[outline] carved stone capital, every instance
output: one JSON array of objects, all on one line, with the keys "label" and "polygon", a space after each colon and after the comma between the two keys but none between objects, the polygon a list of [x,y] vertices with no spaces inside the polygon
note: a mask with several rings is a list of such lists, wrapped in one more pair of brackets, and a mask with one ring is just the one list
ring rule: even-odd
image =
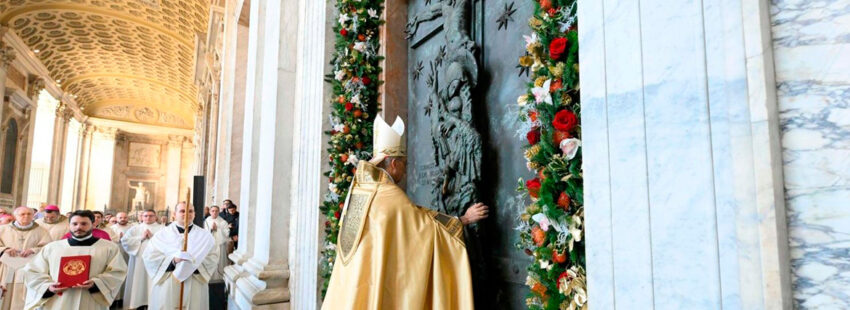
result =
[{"label": "carved stone capital", "polygon": [[182,146],[183,144],[186,139],[184,136],[176,135],[169,135],[168,140],[168,146],[177,147]]},{"label": "carved stone capital", "polygon": [[13,62],[16,58],[16,54],[13,48],[1,42],[0,43],[0,69],[4,69]]},{"label": "carved stone capital", "polygon": [[117,134],[117,130],[116,128],[108,127],[96,127],[95,132],[93,132],[103,138],[108,139],[114,140],[115,139]]},{"label": "carved stone capital", "polygon": [[36,98],[41,91],[46,87],[46,83],[43,77],[35,75],[31,75],[29,78],[29,85],[27,95],[31,98]]},{"label": "carved stone capital", "polygon": [[67,105],[63,102],[60,101],[55,110],[55,115],[57,119],[61,117],[64,117],[64,115],[68,109],[67,110]]}]

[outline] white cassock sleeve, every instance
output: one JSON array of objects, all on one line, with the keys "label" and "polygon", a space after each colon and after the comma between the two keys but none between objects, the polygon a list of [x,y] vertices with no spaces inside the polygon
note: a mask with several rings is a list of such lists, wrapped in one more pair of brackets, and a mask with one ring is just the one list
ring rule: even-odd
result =
[{"label": "white cassock sleeve", "polygon": [[42,305],[41,297],[47,292],[50,285],[54,283],[54,282],[49,273],[49,255],[48,251],[39,251],[31,261],[24,268],[24,280],[27,286],[26,309],[34,309]]},{"label": "white cassock sleeve", "polygon": [[120,240],[120,243],[125,252],[132,256],[137,256],[142,244],[145,228],[139,226],[135,226],[129,229]]},{"label": "white cassock sleeve", "polygon": [[[167,268],[174,258],[173,253],[166,254],[159,250],[158,247],[153,246],[149,246],[142,252],[142,260],[146,270],[153,284],[159,283],[166,275]],[[162,230],[160,233],[164,233]]]},{"label": "white cassock sleeve", "polygon": [[99,274],[90,278],[99,289],[99,293],[94,294],[97,300],[104,299],[106,305],[111,305],[116,297],[126,277],[127,271],[127,265],[119,251],[110,252],[110,257],[106,258],[107,262],[105,270]]},{"label": "white cassock sleeve", "polygon": [[[167,268],[175,257],[190,258],[190,261],[184,261],[176,264],[173,274],[181,282],[187,280],[197,269],[206,282],[215,270],[206,266],[211,256],[218,258],[212,251],[214,247],[214,238],[207,232],[203,230],[190,230],[188,251],[184,252],[181,251],[183,241],[182,234],[178,233],[175,227],[170,225],[157,232],[151,240],[150,244],[143,252],[143,260],[147,271],[154,283],[159,283],[166,275]],[[191,257],[182,257],[186,255]]]}]

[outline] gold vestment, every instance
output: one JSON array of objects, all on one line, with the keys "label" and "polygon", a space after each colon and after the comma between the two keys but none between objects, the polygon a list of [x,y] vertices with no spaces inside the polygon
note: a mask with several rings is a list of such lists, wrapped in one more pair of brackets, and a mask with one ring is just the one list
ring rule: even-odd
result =
[{"label": "gold vestment", "polygon": [[366,161],[360,161],[349,196],[345,204],[337,246],[337,254],[323,306],[325,310],[367,309],[473,309],[472,284],[468,259],[463,237],[461,222],[456,218],[414,205],[385,171]]}]

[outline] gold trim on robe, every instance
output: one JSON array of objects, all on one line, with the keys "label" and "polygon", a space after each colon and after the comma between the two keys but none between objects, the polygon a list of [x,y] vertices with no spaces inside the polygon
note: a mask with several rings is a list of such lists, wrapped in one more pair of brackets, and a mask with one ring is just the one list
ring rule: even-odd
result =
[{"label": "gold trim on robe", "polygon": [[342,212],[340,234],[337,243],[338,254],[322,309],[473,309],[472,284],[468,259],[463,239],[463,226],[458,219],[426,208],[418,207],[410,201],[402,189],[397,186],[387,172],[366,161],[360,161]]}]

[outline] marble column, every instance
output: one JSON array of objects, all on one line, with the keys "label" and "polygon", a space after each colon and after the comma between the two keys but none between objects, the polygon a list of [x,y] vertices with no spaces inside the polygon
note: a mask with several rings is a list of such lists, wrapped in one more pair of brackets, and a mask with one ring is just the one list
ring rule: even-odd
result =
[{"label": "marble column", "polygon": [[165,207],[170,208],[176,205],[178,201],[184,200],[180,196],[181,191],[180,182],[181,166],[182,158],[181,154],[185,137],[181,136],[169,136],[166,153],[167,170],[166,174],[165,197]]},{"label": "marble column", "polygon": [[54,120],[53,133],[50,166],[48,177],[47,200],[47,204],[59,204],[62,183],[62,171],[64,167],[64,160],[67,140],[67,127],[70,116],[64,103],[60,103],[55,110],[56,114]]},{"label": "marble column", "polygon": [[224,47],[222,57],[221,103],[219,107],[218,155],[215,167],[215,194],[218,202],[228,199],[234,199],[239,198],[230,194],[234,192],[233,187],[238,186],[238,182],[231,182],[232,178],[238,180],[238,175],[231,175],[232,167],[237,165],[231,165],[235,151],[241,151],[241,144],[234,145],[235,135],[242,132],[241,127],[241,115],[244,103],[245,74],[246,72],[244,63],[247,57],[247,26],[239,24],[240,12],[243,6],[241,2],[233,0],[226,3],[224,17],[224,36],[223,43]]},{"label": "marble column", "polygon": [[579,0],[578,8],[582,95],[582,122],[585,193],[588,294],[591,307],[605,309],[791,309],[787,240],[777,112],[767,1],[707,0],[696,2],[605,0],[601,1]]},{"label": "marble column", "polygon": [[71,117],[67,125],[66,134],[66,146],[65,153],[62,164],[63,165],[62,174],[62,184],[59,199],[59,204],[63,210],[75,210],[76,202],[75,194],[77,190],[79,182],[79,163],[81,135],[81,124]]},{"label": "marble column", "polygon": [[256,216],[255,200],[257,180],[257,162],[260,119],[261,115],[260,94],[262,89],[263,55],[263,49],[264,43],[262,35],[267,26],[260,21],[261,16],[265,22],[264,12],[266,3],[262,1],[252,1],[249,8],[250,20],[248,39],[247,69],[245,85],[244,116],[242,135],[242,157],[240,178],[241,182],[240,188],[239,207],[240,216],[239,223],[240,228],[238,247],[228,256],[234,264],[225,268],[225,280],[231,288],[231,296],[228,300],[230,308],[239,309],[237,281],[247,275],[242,265],[252,256],[254,243],[254,229],[249,229]]},{"label": "marble column", "polygon": [[319,231],[320,215],[319,210],[321,190],[326,181],[322,174],[323,144],[315,143],[323,138],[322,128],[326,113],[324,102],[330,102],[324,97],[325,84],[322,77],[327,62],[325,58],[326,42],[333,41],[317,40],[325,35],[326,1],[300,0],[298,41],[297,73],[295,86],[294,115],[292,158],[292,176],[295,181],[292,185],[289,256],[289,264],[291,276],[290,289],[292,295],[291,306],[295,309],[315,309],[318,301],[317,289],[320,285],[317,274],[320,248]]},{"label": "marble column", "polygon": [[[242,265],[246,275],[237,281],[237,302],[240,308],[279,307],[281,303],[289,301],[290,294],[288,288],[289,271],[288,260],[289,232],[288,226],[290,206],[287,198],[291,195],[292,175],[292,131],[297,49],[295,44],[297,37],[298,1],[273,0],[258,4],[259,40],[265,42],[257,48],[261,61],[253,64],[263,69],[256,71],[254,110],[259,109],[259,121],[256,164],[256,175],[251,177],[253,196],[249,204],[254,213],[253,220],[247,231],[253,230],[253,243],[251,257]],[[252,2],[252,22],[254,6]]]},{"label": "marble column", "polygon": [[86,200],[85,209],[92,210],[102,210],[105,208],[110,208],[111,196],[113,186],[113,168],[117,129],[113,128],[103,127],[98,127],[96,131],[92,134],[90,155],[89,174],[88,185],[86,189],[89,197]]},{"label": "marble column", "polygon": [[25,205],[28,201],[29,188],[32,163],[32,157],[37,109],[35,101],[32,106],[26,108],[25,112],[26,124],[23,131],[24,133],[23,140],[18,143],[20,151],[21,160],[17,162],[21,163],[17,174],[19,177],[20,182],[18,187],[18,192],[16,205]]},{"label": "marble column", "polygon": [[85,123],[82,123],[80,129],[80,144],[78,172],[78,185],[76,193],[76,201],[74,209],[79,210],[85,209],[87,201],[87,194],[89,174],[89,166],[91,154],[92,140],[92,135],[95,129],[93,125]]},{"label": "marble column", "polygon": [[[7,46],[2,40],[3,34],[8,28],[4,26],[0,26],[0,105],[4,104],[5,98],[5,87],[7,76],[7,69],[15,59],[16,55],[14,50],[11,46]],[[4,109],[0,108],[0,120],[4,119],[3,116]]]}]

